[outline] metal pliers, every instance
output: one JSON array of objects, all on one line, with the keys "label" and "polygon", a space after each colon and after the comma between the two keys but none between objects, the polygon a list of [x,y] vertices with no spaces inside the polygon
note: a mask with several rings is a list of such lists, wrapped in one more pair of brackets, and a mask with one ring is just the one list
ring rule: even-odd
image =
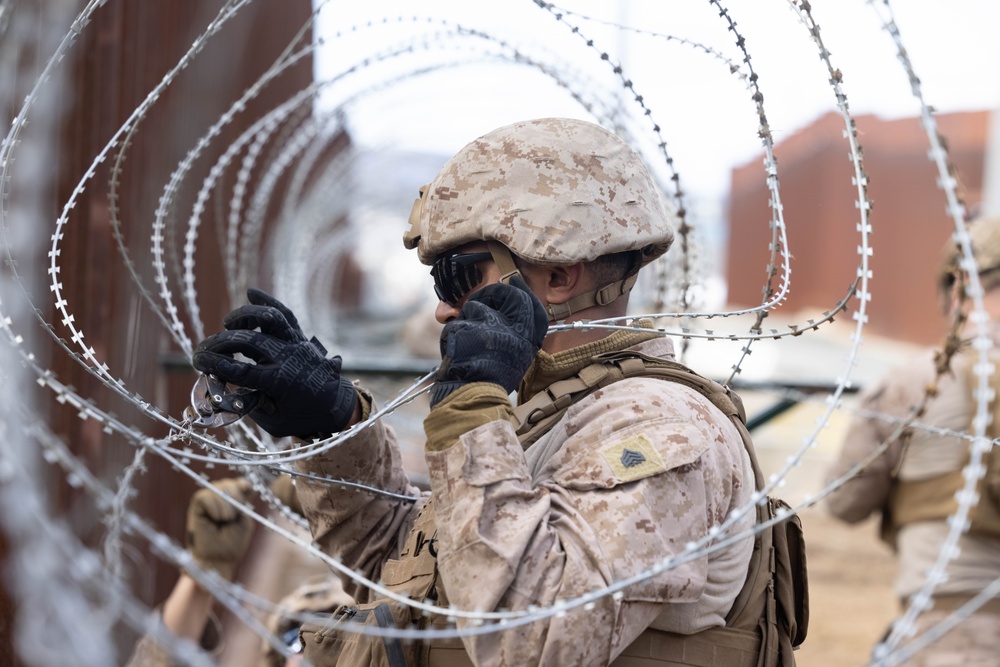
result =
[{"label": "metal pliers", "polygon": [[221,427],[237,421],[252,410],[258,402],[258,392],[226,383],[211,375],[201,374],[191,389],[191,405],[184,409],[184,417],[195,426],[207,428]]}]

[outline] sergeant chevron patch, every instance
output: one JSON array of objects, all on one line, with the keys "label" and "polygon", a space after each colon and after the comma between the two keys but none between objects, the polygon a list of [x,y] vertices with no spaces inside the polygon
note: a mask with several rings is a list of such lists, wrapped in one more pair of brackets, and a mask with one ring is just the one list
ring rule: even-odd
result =
[{"label": "sergeant chevron patch", "polygon": [[663,458],[644,434],[638,434],[602,449],[602,454],[610,466],[617,479],[622,482],[634,481],[666,470]]},{"label": "sergeant chevron patch", "polygon": [[646,461],[645,457],[641,453],[626,448],[623,452],[620,460],[625,467],[628,468],[638,465]]}]

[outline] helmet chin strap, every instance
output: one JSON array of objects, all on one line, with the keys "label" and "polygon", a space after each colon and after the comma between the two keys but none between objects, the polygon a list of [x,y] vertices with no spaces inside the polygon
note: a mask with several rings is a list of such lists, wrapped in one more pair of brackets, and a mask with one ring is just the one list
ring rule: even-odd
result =
[{"label": "helmet chin strap", "polygon": [[[550,303],[546,305],[550,323],[563,320],[572,314],[592,307],[608,305],[621,296],[627,294],[634,286],[637,280],[638,266],[624,278],[608,284],[600,288],[575,295],[563,303]],[[511,278],[516,275],[522,277],[514,262],[512,254],[508,248],[499,242],[490,240],[486,242],[489,250],[501,274],[499,282],[509,284]]]},{"label": "helmet chin strap", "polygon": [[511,278],[516,275],[523,278],[513,259],[513,255],[507,247],[496,241],[487,239],[486,244],[490,253],[501,274],[499,282],[509,284]]}]

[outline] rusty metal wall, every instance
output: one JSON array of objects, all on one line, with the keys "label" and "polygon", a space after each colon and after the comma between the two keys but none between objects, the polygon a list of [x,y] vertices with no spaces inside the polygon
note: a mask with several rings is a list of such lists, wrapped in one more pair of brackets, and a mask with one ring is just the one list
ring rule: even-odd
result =
[{"label": "rusty metal wall", "polygon": [[[306,24],[312,10],[309,0],[260,0],[245,7],[212,38],[193,66],[182,72],[141,124],[128,151],[117,203],[126,244],[133,257],[149,257],[150,223],[169,175],[202,134],[266,70]],[[55,215],[95,156],[173,66],[224,4],[222,0],[117,0],[100,7],[74,47],[70,88],[60,94],[67,114],[51,165],[58,175],[51,206]],[[192,370],[163,363],[178,352],[160,321],[141,298],[116,246],[111,229],[110,164],[102,164],[75,207],[62,245],[63,287],[92,348],[131,388],[172,416],[181,414],[195,376]],[[95,420],[81,420],[74,410],[41,393],[52,429],[100,477],[111,483],[135,454],[132,447],[104,432]],[[148,470],[135,486],[138,494],[130,506],[166,533],[180,537],[188,498],[194,487],[159,462],[150,460]],[[228,142],[262,114],[313,82],[312,59],[307,57],[268,86],[232,122],[197,165],[190,179],[197,184]],[[199,249],[199,296],[205,322],[219,322],[228,305],[214,231],[207,233]],[[99,514],[59,475],[51,475],[52,500],[89,545],[97,549],[104,529]],[[138,545],[128,554],[135,571],[134,590],[149,604],[162,600],[178,574]],[[50,363],[59,378],[116,411],[128,409],[54,344]],[[0,595],[0,664],[17,665],[11,646],[13,610],[6,595]],[[181,192],[178,216],[190,211],[195,193],[190,186]],[[146,289],[155,292],[149,260],[137,266]],[[166,434],[162,426],[147,421],[135,424],[153,437]],[[215,223],[209,210],[206,230]]]}]

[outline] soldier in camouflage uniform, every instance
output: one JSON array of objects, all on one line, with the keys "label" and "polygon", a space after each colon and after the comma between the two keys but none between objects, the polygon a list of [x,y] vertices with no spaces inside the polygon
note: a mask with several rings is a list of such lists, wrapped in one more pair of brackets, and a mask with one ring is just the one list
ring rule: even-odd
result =
[{"label": "soldier in camouflage uniform", "polygon": [[[300,477],[296,488],[318,546],[356,571],[414,599],[479,612],[551,607],[637,575],[679,552],[752,500],[754,466],[734,423],[700,393],[680,384],[644,377],[627,378],[587,394],[564,410],[544,401],[565,380],[578,377],[600,354],[658,361],[673,359],[672,342],[640,327],[614,332],[580,328],[546,334],[548,324],[624,315],[637,270],[667,251],[673,237],[671,219],[640,157],[620,139],[596,125],[576,120],[542,119],[505,126],[470,143],[451,159],[416,201],[404,241],[433,270],[443,359],[431,391],[431,410],[424,423],[431,492],[423,495],[406,479],[393,430],[379,421],[327,452],[299,462],[303,473],[347,480],[418,498],[415,503]],[[414,628],[448,625],[352,584],[346,588],[360,606],[301,631],[306,657],[315,665],[398,664],[461,665],[755,665],[762,646],[756,631],[717,636],[746,580],[754,539],[749,535],[591,603],[502,631],[423,643],[364,638],[341,630],[344,619]],[[193,359],[196,368],[261,393],[249,416],[275,436],[324,437],[368,418],[374,408],[370,394],[341,376],[339,357],[327,358],[319,342],[306,340],[289,310],[263,292],[251,290],[251,303],[226,317],[226,331],[203,340]],[[750,512],[733,529],[743,533],[755,522]],[[475,629],[477,622],[458,617],[459,629]],[[256,366],[234,360],[235,351],[252,357]],[[520,409],[508,397],[516,390]]]},{"label": "soldier in camouflage uniform", "polygon": [[[938,559],[941,546],[950,529],[946,519],[958,508],[955,494],[965,483],[962,471],[970,459],[970,442],[962,437],[915,427],[889,443],[887,451],[830,496],[827,503],[834,516],[851,523],[862,521],[873,513],[882,513],[883,536],[896,551],[898,563],[896,590],[903,605],[926,583],[926,573]],[[1000,576],[1000,452],[996,446],[987,457],[987,473],[979,488],[980,500],[972,509],[970,530],[959,538],[959,552],[948,564],[948,578],[935,588],[933,609],[919,617],[918,633],[941,621]],[[854,419],[844,439],[841,452],[829,475],[831,481],[844,475],[890,437],[897,425],[874,414],[904,418],[919,404],[927,387],[935,382],[936,355],[929,350],[888,374],[883,380],[863,394],[861,406],[869,413]],[[931,667],[997,665],[1000,658],[1000,600],[994,599],[935,643],[918,653],[907,665]],[[973,393],[977,380],[971,370],[979,354],[968,345],[975,330],[968,326],[964,348],[952,358],[950,369],[937,380],[937,390],[918,422],[957,433],[971,432],[976,405]],[[985,292],[983,302],[990,319],[988,330],[995,350],[1000,344],[1000,217],[973,222],[970,229],[979,278]],[[964,284],[959,252],[953,242],[947,243],[940,273],[945,311],[957,306],[968,309],[972,302],[958,299]],[[994,439],[1000,431],[1000,412],[996,400],[991,406],[994,419],[986,434]],[[1000,393],[996,370],[989,384]],[[991,353],[998,368],[1000,359]]]},{"label": "soldier in camouflage uniform", "polygon": [[[251,488],[251,482],[243,478],[226,478],[212,483],[218,491],[202,488],[193,494],[188,504],[186,524],[186,541],[189,552],[198,566],[205,570],[213,570],[221,577],[229,580],[233,578],[250,542],[254,528],[253,522],[221,498],[218,493],[225,493],[242,503],[246,502]],[[186,572],[182,572],[171,592],[158,611],[163,628],[178,638],[199,642],[202,650],[219,651],[220,626],[211,613],[215,600],[212,594]],[[141,637],[125,667],[173,667],[176,663],[169,652],[156,641],[152,635]]]}]

